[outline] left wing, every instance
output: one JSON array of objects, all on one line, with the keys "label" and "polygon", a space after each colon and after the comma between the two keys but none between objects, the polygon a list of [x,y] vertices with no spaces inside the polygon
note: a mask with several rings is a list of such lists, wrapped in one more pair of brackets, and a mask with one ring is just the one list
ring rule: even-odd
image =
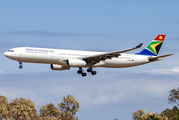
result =
[{"label": "left wing", "polygon": [[99,63],[101,61],[105,61],[103,60],[109,59],[120,56],[121,54],[120,53],[128,52],[129,51],[134,50],[141,47],[143,43],[141,43],[135,47],[128,49],[117,51],[112,52],[108,53],[101,54],[95,55],[84,57],[80,58],[82,59],[88,63],[91,62],[93,64]]}]

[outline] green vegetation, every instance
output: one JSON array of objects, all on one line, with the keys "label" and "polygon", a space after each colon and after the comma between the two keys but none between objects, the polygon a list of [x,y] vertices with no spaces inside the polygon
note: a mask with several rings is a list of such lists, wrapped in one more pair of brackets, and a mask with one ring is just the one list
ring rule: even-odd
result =
[{"label": "green vegetation", "polygon": [[168,108],[161,113],[160,114],[154,113],[149,113],[145,114],[145,110],[141,109],[137,111],[132,114],[132,119],[135,120],[179,120],[179,111],[178,107],[176,107],[179,106],[179,88],[176,89],[173,89],[169,91],[169,96],[168,101],[169,103],[173,103],[177,105],[177,106],[175,106],[171,109],[168,109]]},{"label": "green vegetation", "polygon": [[167,116],[169,120],[179,120],[179,110],[177,106],[174,106],[173,109],[168,109],[168,108],[162,112],[163,114]]},{"label": "green vegetation", "polygon": [[[62,102],[57,105],[57,107],[52,103],[50,103],[41,107],[39,113],[37,111],[35,107],[35,104],[30,100],[23,98],[17,98],[9,102],[5,96],[0,95],[0,120],[78,120],[78,117],[76,116],[76,112],[79,112],[79,104],[76,100],[72,95],[68,95],[64,97],[63,96]],[[156,113],[151,113],[153,112],[146,113],[145,110],[141,109],[132,113],[132,120],[179,120],[179,108],[178,110],[179,102],[179,88],[175,89],[172,89],[169,93],[169,97],[168,99],[169,103],[173,103],[178,105],[176,106],[175,105],[172,109],[168,109],[168,108],[161,113],[160,114]],[[118,120],[116,117],[114,120]]]},{"label": "green vegetation", "polygon": [[157,114],[150,112],[146,114],[145,115],[145,110],[141,109],[137,111],[132,114],[132,119],[135,120],[168,120],[168,116],[167,118],[163,113],[159,114],[155,113]]},{"label": "green vegetation", "polygon": [[1,95],[0,96],[0,119],[3,120],[78,120],[78,117],[75,116],[77,111],[79,111],[79,104],[74,98],[72,95],[68,95],[63,98],[62,102],[57,105],[59,107],[55,107],[54,104],[51,103],[47,105],[43,105],[40,110],[39,114],[38,114],[34,103],[30,100],[23,98],[17,98],[13,100],[10,102],[8,102],[6,97]]}]

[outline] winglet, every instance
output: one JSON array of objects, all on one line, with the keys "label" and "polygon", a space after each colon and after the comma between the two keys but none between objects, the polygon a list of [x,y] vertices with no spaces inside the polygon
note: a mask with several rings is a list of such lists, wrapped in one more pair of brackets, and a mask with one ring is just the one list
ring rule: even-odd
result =
[{"label": "winglet", "polygon": [[140,48],[143,44],[144,43],[140,43],[140,44],[136,46],[136,48]]}]

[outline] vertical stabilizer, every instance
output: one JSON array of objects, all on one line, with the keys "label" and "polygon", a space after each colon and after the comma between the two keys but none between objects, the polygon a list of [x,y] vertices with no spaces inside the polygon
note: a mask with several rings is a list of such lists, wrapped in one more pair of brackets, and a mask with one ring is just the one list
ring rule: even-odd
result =
[{"label": "vertical stabilizer", "polygon": [[161,47],[166,35],[163,35],[159,34],[156,38],[152,40],[150,44],[146,47],[144,48],[146,49],[144,49],[140,52],[136,54],[145,55],[157,56]]}]

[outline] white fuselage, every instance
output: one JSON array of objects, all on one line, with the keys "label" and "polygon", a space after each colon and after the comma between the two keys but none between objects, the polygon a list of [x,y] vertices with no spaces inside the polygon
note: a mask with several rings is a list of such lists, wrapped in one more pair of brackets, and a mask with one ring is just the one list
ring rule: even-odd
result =
[{"label": "white fuselage", "polygon": [[[24,47],[20,47],[18,48],[14,48],[4,53],[5,56],[13,60],[19,61],[22,62],[35,63],[52,64],[56,64],[64,66],[67,66],[67,64],[66,60],[69,59],[79,59],[83,57],[101,54],[105,53],[106,52],[101,52],[83,51],[73,50],[55,49],[42,48]],[[145,64],[150,62],[148,59],[149,56],[144,55],[128,54],[122,54],[116,58],[106,59],[108,60],[102,61],[92,66],[95,67],[99,67],[118,68],[122,68],[135,66]],[[71,67],[75,67],[73,66],[68,66]],[[79,66],[74,66],[77,67],[81,67]],[[88,66],[83,66],[86,67],[90,67]]]}]

